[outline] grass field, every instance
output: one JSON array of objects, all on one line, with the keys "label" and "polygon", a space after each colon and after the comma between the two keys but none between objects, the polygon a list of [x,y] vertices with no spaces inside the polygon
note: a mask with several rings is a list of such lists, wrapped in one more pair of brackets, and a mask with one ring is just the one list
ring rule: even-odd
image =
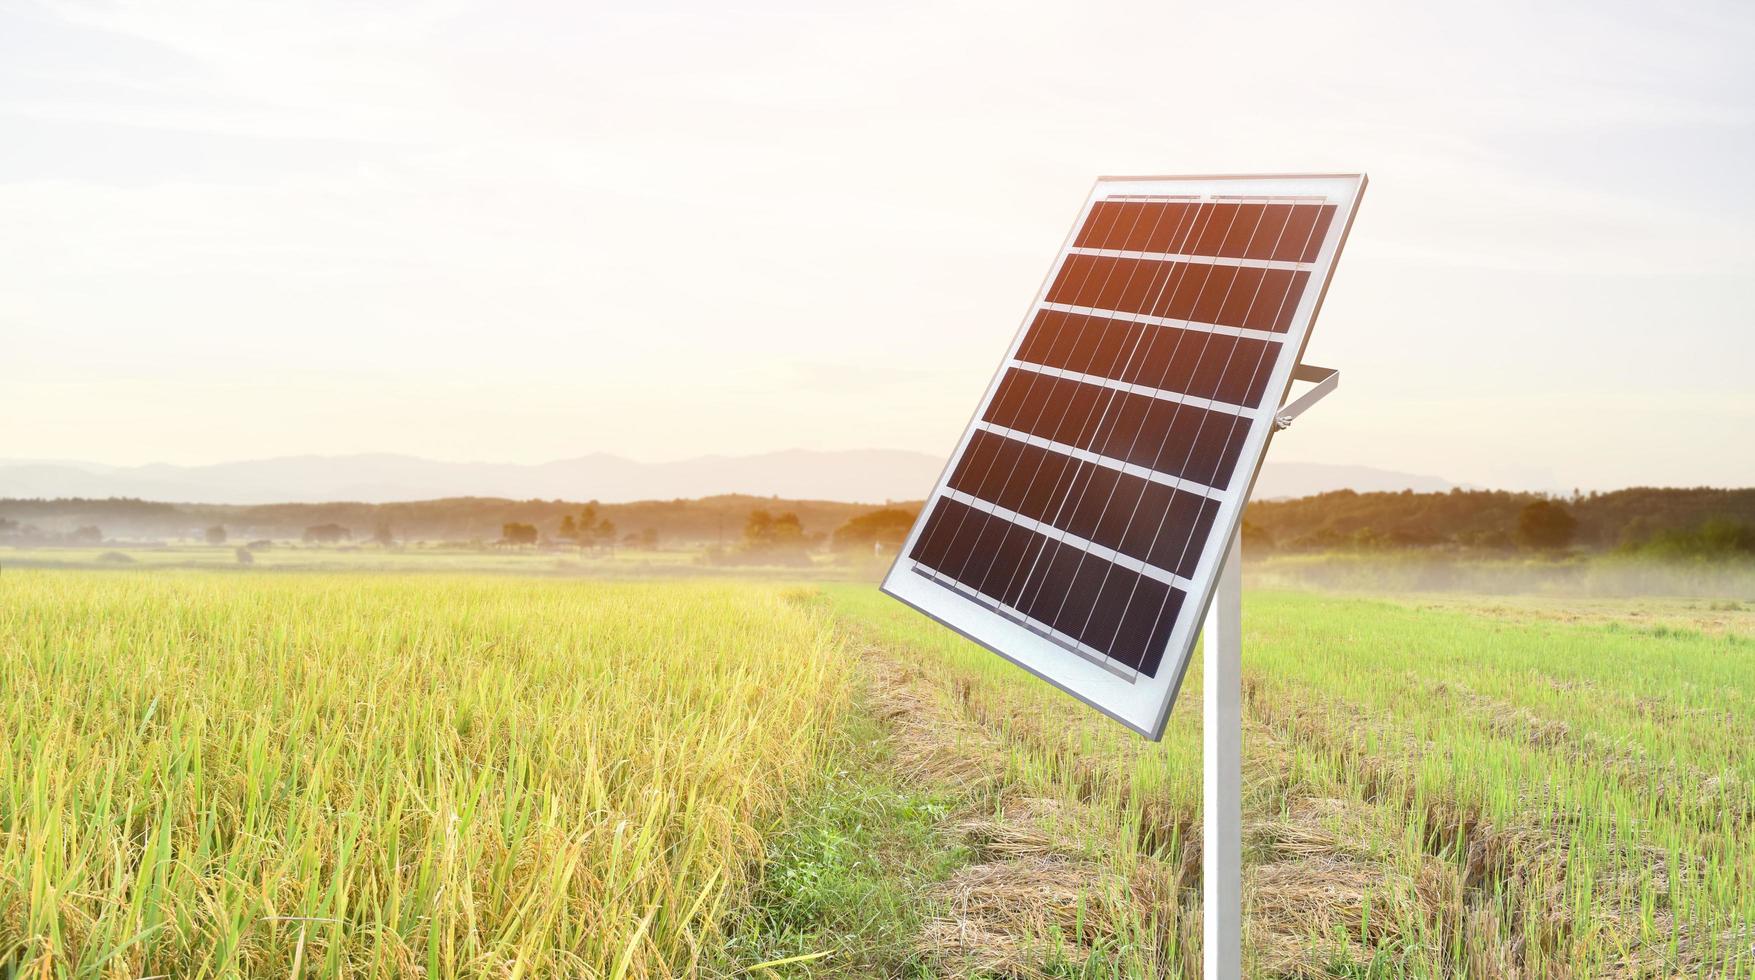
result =
[{"label": "grass field", "polygon": [[[503,576],[135,570],[5,570],[0,582],[0,971],[32,976],[801,976],[934,975],[1191,976],[1198,972],[1200,729],[1197,669],[1160,744],[1146,743],[864,586],[685,581],[630,583]],[[1755,975],[1755,607],[1744,601],[1382,598],[1256,591],[1245,607],[1247,943],[1253,976],[1585,977]]]},{"label": "grass field", "polygon": [[[1392,601],[1293,593],[1252,594],[1245,609],[1247,941],[1255,975],[1488,976],[1755,976],[1755,612],[1740,602],[1411,599]],[[1067,946],[1077,959],[1117,963],[1136,976],[1195,971],[1198,951],[1200,737],[1198,661],[1163,744],[1143,744],[979,650],[864,590],[834,589],[831,599],[868,642],[921,678],[953,728],[1005,787],[987,800],[997,825],[979,833],[1040,842],[979,869],[1062,889],[1061,918],[1069,922],[1079,896],[1110,895],[1082,912],[1091,935]],[[967,942],[963,953],[998,960],[1039,957],[1002,940],[1018,931],[1004,894],[962,894],[964,916],[993,921],[1000,943]]]}]

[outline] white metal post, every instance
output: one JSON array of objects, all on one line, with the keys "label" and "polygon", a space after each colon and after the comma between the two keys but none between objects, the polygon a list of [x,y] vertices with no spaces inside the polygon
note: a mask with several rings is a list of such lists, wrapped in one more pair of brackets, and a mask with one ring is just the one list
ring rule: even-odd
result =
[{"label": "white metal post", "polygon": [[1218,579],[1203,631],[1203,959],[1205,980],[1240,980],[1242,954],[1241,809],[1241,549],[1239,537],[1233,537]]}]

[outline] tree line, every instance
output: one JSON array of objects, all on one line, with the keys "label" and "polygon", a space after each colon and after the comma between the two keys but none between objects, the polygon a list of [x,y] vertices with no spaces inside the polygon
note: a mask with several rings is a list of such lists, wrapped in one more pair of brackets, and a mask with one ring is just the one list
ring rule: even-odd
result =
[{"label": "tree line", "polygon": [[1633,488],[1619,491],[1550,495],[1522,492],[1456,489],[1446,493],[1362,493],[1338,491],[1295,499],[1251,502],[1245,511],[1245,549],[1288,551],[1372,550],[1418,548],[1486,552],[1582,550],[1677,556],[1687,553],[1748,551],[1739,542],[1755,540],[1755,489],[1679,488]]},{"label": "tree line", "polygon": [[210,527],[223,526],[231,539],[302,540],[325,546],[374,542],[385,527],[393,540],[493,544],[504,539],[509,524],[530,525],[542,539],[571,546],[606,546],[612,534],[615,545],[660,543],[665,547],[735,546],[750,512],[760,509],[796,515],[805,534],[830,535],[850,518],[875,509],[869,504],[733,495],[702,498],[613,503],[578,500],[516,500],[472,497],[378,504],[352,502],[258,505],[177,504],[129,499],[0,499],[0,542],[61,544],[83,527],[89,543],[107,539],[202,539]]},{"label": "tree line", "polygon": [[[183,505],[127,500],[0,500],[0,543],[89,545],[120,537],[204,537],[210,542],[292,538],[319,546],[368,542],[384,546],[414,540],[522,547],[567,547],[596,552],[619,547],[705,549],[713,562],[797,564],[815,553],[887,557],[901,546],[920,508],[918,502],[882,506],[728,495],[701,499],[614,504],[467,498],[391,504]],[[1247,506],[1243,529],[1246,548],[1252,552],[1414,549],[1444,549],[1477,553],[1591,551],[1658,557],[1755,555],[1755,489],[1634,488],[1615,492],[1562,495],[1459,489],[1444,493],[1362,493],[1338,491],[1295,499],[1256,501]]]}]

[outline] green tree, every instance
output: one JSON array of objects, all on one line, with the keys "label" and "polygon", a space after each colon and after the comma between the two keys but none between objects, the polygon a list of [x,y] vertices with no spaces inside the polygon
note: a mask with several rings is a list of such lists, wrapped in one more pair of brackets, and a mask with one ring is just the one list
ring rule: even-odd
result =
[{"label": "green tree", "polygon": [[567,540],[576,540],[578,537],[578,529],[573,516],[569,514],[562,517],[557,535],[561,538]]},{"label": "green tree", "polygon": [[1256,552],[1270,550],[1274,547],[1275,541],[1273,534],[1268,530],[1246,519],[1241,524],[1240,534],[1243,548],[1247,552]]},{"label": "green tree", "polygon": [[795,512],[784,512],[776,516],[763,509],[758,509],[751,512],[746,522],[744,533],[746,545],[758,548],[802,548],[806,543],[801,523]]},{"label": "green tree", "polygon": [[723,556],[730,563],[759,564],[807,565],[811,562],[809,550],[815,542],[806,534],[796,513],[784,512],[776,515],[764,509],[758,509],[751,512],[746,520],[742,544],[734,554]]},{"label": "green tree", "polygon": [[1577,520],[1565,505],[1555,500],[1538,499],[1524,506],[1518,514],[1517,536],[1520,543],[1527,547],[1545,550],[1563,550],[1571,544],[1577,529]]},{"label": "green tree", "polygon": [[516,546],[535,545],[538,540],[538,532],[536,527],[532,524],[517,522],[509,522],[502,525],[502,543]]},{"label": "green tree", "polygon": [[831,539],[833,548],[838,551],[881,551],[892,554],[899,549],[912,527],[917,512],[899,508],[882,508],[852,517],[835,530]]},{"label": "green tree", "polygon": [[774,520],[773,515],[764,509],[758,509],[750,512],[746,520],[743,534],[746,545],[751,546],[762,546],[771,539]]},{"label": "green tree", "polygon": [[1708,520],[1695,531],[1703,553],[1724,555],[1755,552],[1755,528],[1726,520]]},{"label": "green tree", "polygon": [[1657,531],[1642,539],[1623,544],[1619,549],[1624,553],[1671,560],[1710,559],[1737,559],[1755,555],[1755,525],[1747,525],[1724,519],[1710,519],[1691,529],[1682,528]]},{"label": "green tree", "polygon": [[1618,541],[1618,546],[1627,550],[1635,549],[1653,536],[1654,529],[1651,520],[1645,515],[1635,515],[1620,530]]},{"label": "green tree", "polygon": [[205,539],[207,544],[215,546],[223,545],[227,539],[227,533],[226,528],[222,525],[214,525],[207,528],[205,532]]}]

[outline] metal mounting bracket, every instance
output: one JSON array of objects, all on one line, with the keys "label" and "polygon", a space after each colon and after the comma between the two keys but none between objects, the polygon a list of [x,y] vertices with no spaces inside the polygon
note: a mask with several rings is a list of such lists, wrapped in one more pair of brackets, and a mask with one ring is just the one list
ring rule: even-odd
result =
[{"label": "metal mounting bracket", "polygon": [[1300,363],[1293,368],[1292,377],[1295,381],[1314,382],[1314,386],[1302,395],[1280,407],[1274,416],[1275,430],[1282,431],[1290,427],[1295,419],[1337,388],[1339,375],[1338,369],[1318,367]]}]

